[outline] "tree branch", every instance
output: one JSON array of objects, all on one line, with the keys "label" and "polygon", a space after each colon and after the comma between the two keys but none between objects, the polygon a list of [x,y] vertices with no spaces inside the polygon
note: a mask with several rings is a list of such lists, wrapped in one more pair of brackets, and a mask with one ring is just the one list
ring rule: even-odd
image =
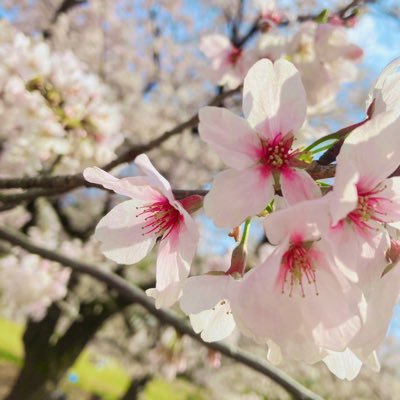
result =
[{"label": "tree branch", "polygon": [[189,325],[172,312],[155,308],[153,300],[146,296],[140,289],[135,286],[130,284],[115,274],[106,272],[92,265],[74,260],[55,252],[36,245],[23,235],[4,228],[0,228],[0,240],[4,240],[27,251],[40,256],[46,259],[60,263],[71,268],[76,272],[88,275],[95,279],[104,283],[111,289],[115,290],[120,296],[128,301],[139,304],[162,323],[172,326],[180,333],[188,336],[206,347],[223,354],[229,358],[254,370],[269,378],[287,390],[295,399],[308,400],[322,400],[322,398],[309,390],[283,372],[260,359],[252,355],[235,348],[233,348],[221,343],[208,343],[203,341],[199,335],[194,332]]}]

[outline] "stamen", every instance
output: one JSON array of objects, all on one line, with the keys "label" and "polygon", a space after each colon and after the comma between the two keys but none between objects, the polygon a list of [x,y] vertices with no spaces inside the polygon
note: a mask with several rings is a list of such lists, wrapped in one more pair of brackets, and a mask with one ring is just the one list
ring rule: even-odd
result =
[{"label": "stamen", "polygon": [[382,210],[381,207],[384,202],[388,202],[392,201],[384,197],[377,195],[386,189],[386,186],[380,186],[378,185],[375,189],[367,191],[359,191],[358,196],[358,201],[357,208],[348,215],[348,219],[353,223],[359,228],[364,231],[375,230],[375,227],[367,223],[370,221],[374,221],[380,223],[384,223],[385,221],[382,217],[388,214]]},{"label": "stamen", "polygon": [[165,199],[158,202],[142,206],[143,207],[136,207],[137,210],[143,210],[136,215],[136,217],[147,215],[144,219],[145,223],[141,228],[143,231],[142,235],[144,236],[149,234],[153,234],[157,236],[163,236],[162,239],[166,239],[180,221],[181,217],[180,212],[170,204],[168,200]]},{"label": "stamen", "polygon": [[309,285],[313,284],[315,288],[315,294],[318,295],[318,289],[316,281],[316,270],[314,266],[314,260],[315,256],[312,250],[304,246],[304,243],[291,244],[288,250],[283,254],[280,273],[281,287],[281,293],[285,294],[285,288],[289,283],[289,297],[292,297],[295,285],[299,287],[301,297],[305,297],[305,292],[303,279],[305,279]]},{"label": "stamen", "polygon": [[281,169],[289,165],[291,159],[295,157],[300,153],[298,150],[292,151],[291,149],[293,142],[293,137],[284,138],[280,132],[279,134],[274,137],[274,139],[267,141],[261,138],[261,143],[260,162],[265,165],[274,170]]}]

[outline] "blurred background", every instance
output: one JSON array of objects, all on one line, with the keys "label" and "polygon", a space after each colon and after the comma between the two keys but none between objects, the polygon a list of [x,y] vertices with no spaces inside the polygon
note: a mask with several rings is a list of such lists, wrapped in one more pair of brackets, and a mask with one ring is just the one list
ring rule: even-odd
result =
[{"label": "blurred background", "polygon": [[[368,93],[385,65],[400,55],[400,5],[397,0],[329,1],[178,0],[0,0],[0,177],[78,173],[88,166],[103,165],[122,153],[127,146],[146,143],[194,115],[215,96],[226,91],[209,71],[211,62],[201,51],[201,40],[211,33],[223,34],[254,60],[279,54],[295,61],[301,50],[290,53],[286,44],[294,42],[307,22],[337,22],[346,32],[347,40],[363,49],[363,57],[348,71],[329,88],[329,101],[323,104],[317,93],[325,86],[315,87],[317,77],[312,77],[309,90],[310,110],[303,137],[308,140],[362,120]],[[134,304],[129,304],[104,285],[88,277],[75,275],[66,268],[0,242],[0,398],[13,400],[200,400],[204,399],[235,400],[288,399],[289,395],[272,381],[184,337]],[[59,196],[4,203],[0,207],[0,225],[16,228],[37,243],[118,274],[144,289],[154,286],[154,253],[136,266],[116,266],[102,256],[92,234],[97,223],[121,198],[95,189],[78,189]],[[337,380],[323,365],[308,365],[291,361],[284,362],[280,367],[304,385],[327,399],[397,399],[400,395],[400,308],[396,309],[386,340],[378,351],[382,366],[379,374],[363,368],[359,377],[351,382]],[[174,188],[186,189],[208,188],[212,177],[223,166],[220,160],[199,138],[195,124],[147,153]],[[193,269],[198,272],[224,269],[229,263],[229,253],[236,243],[200,214],[197,218],[203,236]],[[266,349],[234,333],[226,342],[265,358]],[[256,264],[263,231],[257,225],[252,228],[250,263]],[[240,93],[236,93],[219,104],[240,112]],[[117,169],[118,174],[130,175],[135,169],[126,162]]]}]

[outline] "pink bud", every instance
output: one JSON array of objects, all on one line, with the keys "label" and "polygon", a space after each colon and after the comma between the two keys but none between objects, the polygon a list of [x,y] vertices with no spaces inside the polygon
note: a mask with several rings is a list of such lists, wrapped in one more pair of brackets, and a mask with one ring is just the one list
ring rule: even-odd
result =
[{"label": "pink bud", "polygon": [[244,244],[240,243],[233,251],[232,253],[230,269],[229,267],[228,271],[224,274],[233,276],[237,275],[241,277],[244,273],[246,267],[247,255],[247,251],[245,248]]}]

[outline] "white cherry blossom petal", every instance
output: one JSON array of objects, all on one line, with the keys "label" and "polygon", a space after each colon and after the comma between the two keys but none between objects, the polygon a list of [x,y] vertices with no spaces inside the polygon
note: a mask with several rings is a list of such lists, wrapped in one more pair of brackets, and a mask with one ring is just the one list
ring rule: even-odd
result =
[{"label": "white cherry blossom petal", "polygon": [[115,207],[104,217],[100,221],[96,228],[95,235],[96,239],[102,242],[101,250],[105,256],[120,264],[133,264],[142,260],[149,252],[155,243],[156,235],[144,234],[142,229],[146,222],[145,215],[136,216],[139,214],[137,207],[143,206],[143,202],[138,200],[129,200],[119,204]]},{"label": "white cherry blossom petal", "polygon": [[224,339],[232,334],[236,326],[230,307],[228,300],[221,300],[212,309],[203,311],[197,314],[190,314],[190,320],[191,324],[196,333],[201,333],[201,338],[206,342],[212,342]]},{"label": "white cherry blossom petal", "polygon": [[321,197],[321,191],[318,185],[307,172],[301,169],[295,168],[288,168],[282,171],[280,179],[282,193],[289,206],[290,205],[293,205],[302,201],[316,199]]},{"label": "white cherry blossom petal", "polygon": [[214,179],[212,189],[207,195],[204,200],[204,208],[206,213],[214,222],[217,226],[228,228],[240,225],[246,218],[257,214],[264,210],[270,200],[272,200],[274,194],[272,174],[268,173],[260,166],[253,167],[240,171],[230,169],[220,172]]},{"label": "white cherry blossom petal", "polygon": [[169,183],[155,168],[150,161],[148,157],[144,154],[141,154],[135,158],[135,163],[151,182],[153,187],[157,189],[166,197],[171,201],[175,199],[174,198],[171,187]]},{"label": "white cherry blossom petal", "polygon": [[341,352],[329,352],[328,356],[323,359],[323,361],[331,372],[340,379],[345,379],[350,381],[357,377],[360,371],[362,366],[362,362],[360,360],[348,347],[345,351]]},{"label": "white cherry blossom petal", "polygon": [[260,145],[260,140],[255,132],[248,124],[246,120],[237,116],[230,111],[224,108],[212,107],[202,107],[199,112],[199,133],[202,140],[209,144],[229,167],[239,170],[247,168],[255,164],[257,159],[257,150]]},{"label": "white cherry blossom petal", "polygon": [[280,59],[273,64],[270,60],[262,59],[255,64],[250,69],[244,81],[243,98],[243,111],[246,118],[251,126],[267,138],[273,139],[276,134],[280,133],[284,135],[298,129],[303,125],[306,115],[306,111],[307,103],[305,90],[299,73],[295,66],[286,60]]}]

